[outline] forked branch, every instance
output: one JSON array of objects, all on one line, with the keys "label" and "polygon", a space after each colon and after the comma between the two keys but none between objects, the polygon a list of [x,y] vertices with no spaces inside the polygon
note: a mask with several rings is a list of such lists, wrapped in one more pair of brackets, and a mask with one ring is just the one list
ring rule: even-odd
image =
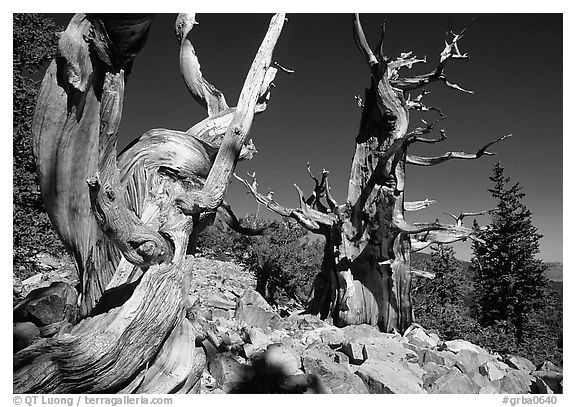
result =
[{"label": "forked branch", "polygon": [[298,192],[301,205],[300,208],[294,209],[285,207],[279,204],[273,199],[271,193],[265,196],[257,191],[257,185],[254,173],[251,175],[253,179],[251,183],[235,174],[235,178],[242,182],[257,201],[259,203],[264,205],[271,211],[281,216],[295,219],[301,225],[309,231],[319,234],[325,234],[331,226],[337,222],[338,218],[336,214],[330,213],[323,213],[312,208],[307,205],[301,190],[295,185]]},{"label": "forked branch", "polygon": [[231,122],[227,129],[213,166],[202,190],[184,194],[177,198],[177,203],[185,214],[192,214],[215,210],[221,204],[225,189],[233,172],[244,142],[252,124],[257,102],[262,93],[262,89],[268,85],[271,77],[270,71],[271,62],[272,53],[284,23],[284,14],[276,14],[271,20],[269,28],[253,62],[241,92],[237,107]]},{"label": "forked branch", "polygon": [[[458,42],[463,36],[468,27],[465,27],[460,33],[456,33],[449,31],[446,33],[445,46],[440,55],[439,62],[435,69],[427,74],[404,78],[395,76],[390,83],[396,88],[405,91],[409,91],[423,87],[434,81],[442,81],[449,87],[467,93],[473,93],[473,91],[467,90],[454,83],[448,81],[444,71],[448,62],[452,60],[467,60],[469,55],[461,53],[458,46]],[[412,56],[410,54],[406,54],[405,59]],[[450,35],[453,38],[449,39]],[[421,62],[419,59],[417,62]]]}]

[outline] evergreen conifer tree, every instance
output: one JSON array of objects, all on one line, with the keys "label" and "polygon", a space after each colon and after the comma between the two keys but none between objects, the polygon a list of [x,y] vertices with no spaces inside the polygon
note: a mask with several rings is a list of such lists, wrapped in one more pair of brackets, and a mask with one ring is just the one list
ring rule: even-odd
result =
[{"label": "evergreen conifer tree", "polygon": [[546,266],[535,257],[539,252],[539,241],[542,237],[532,223],[531,213],[522,202],[525,195],[517,182],[510,187],[510,178],[504,175],[504,168],[497,162],[490,178],[494,186],[488,190],[497,202],[497,208],[492,213],[492,222],[484,229],[478,231],[478,237],[485,241],[485,244],[474,242],[472,265],[475,276],[476,317],[482,325],[487,326],[497,323],[505,323],[513,329],[517,344],[521,343],[525,336],[525,329],[529,314],[542,304],[544,293],[548,283],[544,273]]}]

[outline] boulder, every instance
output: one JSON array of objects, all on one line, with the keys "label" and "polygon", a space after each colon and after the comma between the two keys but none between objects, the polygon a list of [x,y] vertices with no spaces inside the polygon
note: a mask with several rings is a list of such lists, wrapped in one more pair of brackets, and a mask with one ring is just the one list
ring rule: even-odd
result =
[{"label": "boulder", "polygon": [[422,362],[423,365],[431,362],[436,364],[441,365],[448,367],[454,366],[457,362],[454,353],[448,351],[444,351],[431,349],[424,349],[424,356]]},{"label": "boulder", "polygon": [[342,330],[334,327],[335,328],[331,328],[325,329],[320,332],[320,337],[322,342],[328,345],[333,348],[339,348],[345,341],[345,336]]},{"label": "boulder", "polygon": [[541,371],[540,370],[532,372],[532,376],[539,378],[544,381],[549,388],[556,394],[559,394],[563,393],[563,373],[559,372],[551,371]]},{"label": "boulder", "polygon": [[15,323],[13,327],[13,352],[15,353],[22,349],[26,348],[36,340],[40,335],[40,330],[34,323],[30,322],[25,322],[21,323]]},{"label": "boulder", "polygon": [[336,329],[332,326],[326,322],[318,317],[314,315],[308,314],[303,314],[299,312],[293,312],[289,317],[284,320],[284,327],[291,330],[298,331],[305,331],[321,329]]},{"label": "boulder", "polygon": [[429,392],[432,386],[437,379],[441,376],[447,373],[451,368],[432,362],[428,362],[422,366],[424,373],[422,377],[423,381],[423,388]]},{"label": "boulder", "polygon": [[547,384],[542,378],[536,376],[535,378],[534,376],[530,387],[530,393],[535,394],[554,394],[554,393]]},{"label": "boulder", "polygon": [[320,328],[320,329],[307,330],[303,332],[300,338],[300,340],[303,344],[308,345],[320,343],[322,343],[321,333],[324,329]]},{"label": "boulder", "polygon": [[456,354],[455,358],[456,362],[456,366],[464,373],[471,372],[479,372],[479,366],[485,362],[481,357],[479,353],[468,349],[464,349]]},{"label": "boulder", "polygon": [[427,349],[428,348],[422,348],[418,346],[412,344],[407,341],[401,339],[400,343],[407,349],[414,353],[418,357],[418,361],[417,363],[421,366],[425,365],[424,364],[424,357],[426,353]]},{"label": "boulder", "polygon": [[292,338],[293,337],[286,336],[279,341],[281,344],[289,348],[295,353],[299,356],[301,357],[303,353],[306,348],[306,346],[299,341]]},{"label": "boulder", "polygon": [[344,365],[334,362],[323,350],[316,347],[308,347],[303,354],[302,359],[304,371],[309,374],[318,376],[322,383],[330,389],[332,393],[347,394],[366,394],[368,391],[362,380],[349,371]]},{"label": "boulder", "polygon": [[507,365],[515,369],[523,371],[530,373],[536,369],[535,365],[529,360],[523,357],[515,355],[509,355],[503,360]]},{"label": "boulder", "polygon": [[456,366],[450,368],[447,372],[437,378],[430,387],[429,392],[436,394],[477,394],[481,388],[473,382],[469,377],[461,372]]},{"label": "boulder", "polygon": [[418,362],[418,355],[414,352],[404,347],[397,341],[386,338],[373,338],[365,341],[364,343],[363,352],[364,360],[371,359],[401,361],[405,360],[407,361]]},{"label": "boulder", "polygon": [[263,329],[255,327],[249,327],[245,329],[245,334],[250,344],[252,344],[260,348],[265,349],[272,341],[269,335],[265,333]]},{"label": "boulder", "polygon": [[244,336],[244,343],[242,347],[244,352],[245,357],[248,359],[252,359],[259,355],[265,351],[268,345],[270,345],[273,341],[268,334],[265,333],[263,329],[259,328],[252,327],[248,327],[243,330]]},{"label": "boulder", "polygon": [[14,321],[23,322],[29,321],[34,323],[38,326],[44,326],[63,321],[69,321],[73,320],[75,313],[77,297],[77,293],[75,289],[66,283],[60,282],[54,282],[48,287],[36,289],[30,292],[22,302],[15,307],[13,313],[14,317]]},{"label": "boulder", "polygon": [[558,367],[553,363],[549,361],[545,361],[541,363],[540,363],[537,368],[536,370],[539,371],[562,372],[562,369]]},{"label": "boulder", "polygon": [[444,342],[444,347],[448,350],[454,353],[457,353],[464,349],[465,349],[479,353],[488,354],[488,352],[484,349],[479,346],[472,343],[468,341],[457,339],[459,340],[453,340]]},{"label": "boulder", "polygon": [[212,308],[222,310],[229,310],[234,309],[236,304],[225,296],[218,293],[210,293],[207,298],[203,298],[203,305]]},{"label": "boulder", "polygon": [[349,358],[349,363],[356,364],[361,364],[364,362],[365,358],[363,350],[364,349],[364,345],[360,343],[356,342],[350,342],[343,345],[341,351]]},{"label": "boulder", "polygon": [[268,346],[265,352],[261,356],[261,366],[267,375],[274,376],[290,376],[296,374],[299,370],[301,366],[301,360],[299,355],[290,348],[280,343],[275,343]]},{"label": "boulder", "polygon": [[346,354],[349,358],[350,363],[356,364],[360,364],[369,359],[391,360],[398,361],[406,360],[414,362],[418,362],[419,358],[415,352],[402,345],[399,338],[383,335],[378,336],[360,337],[355,337],[350,340],[346,339],[341,348],[342,352]]},{"label": "boulder", "polygon": [[370,393],[377,394],[422,394],[426,393],[422,387],[423,383],[421,378],[419,378],[409,369],[403,364],[399,362],[387,360],[368,359],[359,367],[356,373],[362,380]]},{"label": "boulder", "polygon": [[416,363],[404,360],[399,363],[403,364],[409,370],[419,378],[423,380],[423,377],[425,373],[424,369]]},{"label": "boulder", "polygon": [[500,386],[500,393],[515,394],[524,394],[530,392],[531,379],[530,375],[526,373],[519,370],[511,369],[499,380]]},{"label": "boulder", "polygon": [[506,371],[500,367],[493,361],[488,361],[480,366],[479,369],[480,373],[485,376],[491,381],[499,380],[506,375]]},{"label": "boulder", "polygon": [[253,378],[254,374],[253,370],[249,367],[238,362],[233,356],[228,353],[220,353],[215,355],[213,359],[211,359],[208,365],[209,372],[223,390],[227,392],[231,391],[245,382],[249,382]]},{"label": "boulder", "polygon": [[490,385],[480,388],[478,394],[499,394],[499,393],[498,389],[491,384]]},{"label": "boulder", "polygon": [[474,383],[481,388],[485,388],[489,387],[494,388],[495,393],[499,393],[498,392],[496,388],[495,389],[492,383],[487,376],[483,375],[479,372],[479,369],[476,369],[476,370],[468,372],[467,375],[471,380]]},{"label": "boulder", "polygon": [[335,362],[342,364],[348,365],[350,363],[349,358],[345,353],[338,351],[336,351],[335,358]]},{"label": "boulder", "polygon": [[340,330],[344,337],[343,343],[347,343],[352,341],[355,339],[363,339],[374,338],[389,337],[394,335],[389,334],[385,334],[379,331],[377,327],[365,324],[359,325],[352,325],[344,327]]},{"label": "boulder", "polygon": [[422,348],[427,348],[432,349],[438,346],[440,341],[438,336],[434,334],[434,336],[427,334],[425,330],[421,327],[417,325],[413,325],[409,328],[408,328],[404,334],[404,338],[411,344],[417,347]]},{"label": "boulder", "polygon": [[281,318],[264,299],[258,292],[251,288],[247,288],[237,302],[234,317],[239,320],[244,321],[245,323],[254,327],[265,328],[269,327],[274,329],[282,322]]}]

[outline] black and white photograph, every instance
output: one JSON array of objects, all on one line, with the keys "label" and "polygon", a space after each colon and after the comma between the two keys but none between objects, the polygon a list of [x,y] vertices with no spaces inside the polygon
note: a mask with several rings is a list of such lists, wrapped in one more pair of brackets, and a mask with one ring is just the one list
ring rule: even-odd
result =
[{"label": "black and white photograph", "polygon": [[474,397],[454,399],[452,395],[486,395],[487,405],[558,404],[564,400],[563,246],[563,179],[563,168],[564,26],[568,23],[560,6],[545,12],[488,12],[444,7],[418,12],[397,7],[388,14],[386,4],[340,10],[282,12],[279,3],[249,13],[221,10],[193,13],[194,4],[153,14],[135,4],[118,11],[93,12],[91,3],[76,3],[64,13],[13,12],[12,275],[13,337],[11,405],[169,404],[186,405],[197,394],[442,394],[442,405],[460,405]]}]

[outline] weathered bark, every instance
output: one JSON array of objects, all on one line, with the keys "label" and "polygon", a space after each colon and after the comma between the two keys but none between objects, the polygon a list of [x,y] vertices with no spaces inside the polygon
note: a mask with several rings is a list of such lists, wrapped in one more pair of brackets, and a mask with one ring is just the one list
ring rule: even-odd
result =
[{"label": "weathered bark", "polygon": [[[410,224],[404,219],[404,212],[424,209],[435,201],[404,202],[405,164],[432,165],[451,159],[473,159],[492,154],[486,151],[489,146],[509,136],[504,136],[484,146],[476,154],[452,153],[430,158],[411,156],[407,152],[409,146],[417,142],[432,144],[443,141],[446,137],[441,129],[439,139],[429,139],[422,136],[433,131],[436,124],[445,118],[438,109],[426,107],[422,102],[425,92],[412,100],[407,92],[420,88],[434,81],[441,81],[451,88],[469,92],[447,81],[444,70],[451,59],[467,59],[466,55],[460,53],[457,43],[463,33],[455,34],[447,41],[436,68],[428,74],[407,78],[399,76],[399,70],[426,61],[405,53],[395,60],[387,59],[384,54],[382,38],[376,52],[370,49],[357,15],[353,21],[355,41],[367,62],[371,73],[371,86],[366,91],[364,99],[357,98],[363,110],[350,174],[346,204],[339,206],[330,194],[326,170],[319,181],[308,171],[316,183],[311,196],[306,200],[299,188],[300,209],[289,209],[256,191],[256,183],[241,179],[258,201],[277,214],[293,218],[310,231],[324,235],[326,240],[322,270],[316,279],[308,311],[333,320],[335,325],[372,324],[387,332],[397,330],[402,332],[410,326],[413,320],[410,294],[411,288],[411,274],[423,274],[410,268],[410,253],[424,248],[433,243],[449,243],[473,237],[473,231],[463,226],[460,218],[455,226],[437,222]],[[435,122],[408,132],[409,110],[436,111],[442,116]]]},{"label": "weathered bark", "polygon": [[[102,103],[106,73],[117,75],[122,69],[128,75],[134,56],[144,43],[152,17],[144,15],[94,15],[76,14],[60,37],[57,56],[48,69],[41,86],[32,125],[33,145],[39,173],[40,187],[48,215],[64,243],[75,258],[79,274],[81,300],[80,315],[86,316],[96,304],[122,256],[120,251],[100,228],[92,211],[87,179],[97,173],[99,164],[101,127],[105,138],[107,130],[102,122],[102,115],[115,114],[119,121],[120,112],[118,103],[114,112],[106,110]],[[124,89],[119,89],[115,100],[121,104]],[[115,152],[115,145],[109,144],[109,148]],[[116,42],[112,45],[109,38],[115,38]],[[127,235],[123,240],[127,242],[131,238]]]},{"label": "weathered bark", "polygon": [[[185,256],[201,229],[212,223],[216,214],[239,232],[250,234],[263,232],[242,227],[222,197],[230,175],[238,160],[251,158],[256,149],[247,138],[254,114],[265,110],[276,68],[270,67],[271,56],[284,22],[284,15],[275,15],[246,80],[237,108],[229,108],[222,94],[203,78],[188,35],[195,21],[194,15],[178,15],[176,31],[180,46],[181,72],[194,98],[208,110],[209,117],[185,132],[161,129],[151,130],[135,141],[117,158],[117,130],[121,118],[125,74],[129,73],[134,56],[144,43],[150,22],[150,16],[130,15],[78,15],[74,17],[60,39],[58,59],[51,64],[44,79],[34,119],[34,147],[40,174],[41,188],[51,220],[66,245],[74,255],[80,277],[81,317],[92,316],[81,321],[70,333],[42,341],[17,353],[14,358],[14,391],[19,393],[132,392],[196,392],[206,359],[203,349],[195,347],[199,339],[218,339],[205,327],[188,321],[187,315],[194,312],[188,296],[193,283],[189,276],[194,258]],[[176,203],[196,194],[212,204],[182,211]]]}]

